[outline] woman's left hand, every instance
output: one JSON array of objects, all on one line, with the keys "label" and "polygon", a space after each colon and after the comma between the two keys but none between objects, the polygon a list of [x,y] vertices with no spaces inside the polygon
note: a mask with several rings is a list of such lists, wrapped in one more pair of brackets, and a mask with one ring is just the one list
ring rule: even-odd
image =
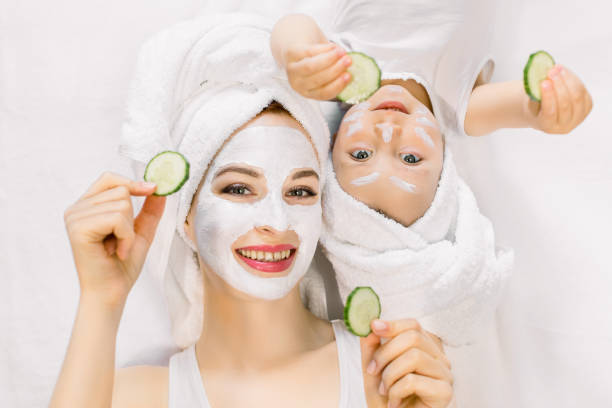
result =
[{"label": "woman's left hand", "polygon": [[[383,398],[368,398],[369,406],[378,406],[383,401],[387,401],[390,408],[400,407],[421,408],[447,408],[453,398],[453,379],[450,362],[444,353],[441,343],[435,336],[423,330],[414,318],[394,321],[374,320],[371,324],[373,333],[362,341],[362,356],[370,361],[363,361],[366,371],[364,375],[369,377],[365,379],[366,389],[372,389],[368,385],[375,381],[379,383],[378,392]],[[384,344],[380,344],[380,338],[388,339]]]}]

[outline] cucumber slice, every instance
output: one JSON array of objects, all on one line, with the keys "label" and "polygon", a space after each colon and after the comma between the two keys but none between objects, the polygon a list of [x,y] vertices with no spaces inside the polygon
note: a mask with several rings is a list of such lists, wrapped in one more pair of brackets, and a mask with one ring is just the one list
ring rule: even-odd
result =
[{"label": "cucumber slice", "polygon": [[531,54],[524,68],[524,86],[527,94],[533,101],[541,101],[541,92],[540,85],[543,80],[546,79],[548,72],[555,64],[553,57],[545,51],[538,51]]},{"label": "cucumber slice", "polygon": [[352,104],[360,103],[374,93],[380,87],[381,77],[381,72],[375,60],[365,54],[358,52],[349,52],[348,55],[352,58],[352,63],[348,70],[352,77],[351,82],[339,93],[337,97],[340,101]]},{"label": "cucumber slice", "polygon": [[356,287],[350,294],[347,299],[346,305],[344,309],[344,321],[349,331],[358,336],[365,337],[369,335],[371,331],[370,324],[372,320],[380,317],[381,307],[379,297],[371,287]]},{"label": "cucumber slice", "polygon": [[189,163],[182,154],[172,151],[164,151],[153,157],[146,166],[144,176],[145,181],[149,182],[153,182],[157,184],[157,188],[154,195],[163,196],[169,195],[177,191],[182,187],[189,177]]}]

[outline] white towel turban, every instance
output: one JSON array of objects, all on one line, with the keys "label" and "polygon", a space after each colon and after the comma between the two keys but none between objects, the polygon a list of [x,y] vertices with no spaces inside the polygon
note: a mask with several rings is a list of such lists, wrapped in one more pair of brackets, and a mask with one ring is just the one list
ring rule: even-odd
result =
[{"label": "white towel turban", "polygon": [[201,17],[177,24],[155,35],[141,49],[128,99],[127,118],[122,130],[120,153],[134,160],[137,176],[142,177],[144,166],[155,154],[165,150],[174,150],[183,154],[190,163],[190,178],[178,193],[168,197],[166,208],[147,258],[146,265],[162,283],[172,323],[173,336],[181,348],[195,343],[201,333],[203,314],[203,283],[196,256],[196,246],[185,234],[183,226],[194,194],[205,171],[224,142],[234,131],[255,116],[272,101],[278,101],[302,125],[311,137],[321,164],[323,184],[329,145],[329,131],[317,104],[303,98],[293,91],[273,60],[269,45],[271,24],[257,16],[242,14],[224,14]]}]

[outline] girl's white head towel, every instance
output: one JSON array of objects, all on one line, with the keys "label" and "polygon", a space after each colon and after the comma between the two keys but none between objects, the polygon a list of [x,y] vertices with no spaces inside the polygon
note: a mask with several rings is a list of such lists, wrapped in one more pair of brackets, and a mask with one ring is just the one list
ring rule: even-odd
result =
[{"label": "girl's white head towel", "polygon": [[271,24],[257,16],[242,14],[226,14],[201,17],[180,23],[161,32],[145,43],[140,52],[127,104],[127,118],[122,130],[120,153],[133,159],[137,177],[142,177],[145,164],[157,153],[164,150],[175,150],[183,154],[190,163],[190,178],[178,193],[168,197],[165,211],[148,255],[145,267],[154,273],[162,283],[171,318],[174,338],[180,347],[186,347],[194,343],[200,335],[203,315],[203,281],[197,262],[195,245],[184,233],[184,223],[194,194],[205,171],[224,142],[234,131],[256,115],[272,101],[278,101],[300,122],[311,137],[318,154],[324,176],[329,143],[329,131],[317,104],[303,98],[293,91],[280,70],[276,66],[269,47]]},{"label": "girl's white head towel", "polygon": [[[434,201],[425,214],[409,227],[405,227],[368,207],[345,192],[340,186],[330,164],[323,199],[324,228],[321,243],[334,268],[343,302],[356,286],[371,286],[379,294],[382,305],[382,317],[386,319],[416,318],[425,329],[437,335],[450,345],[460,345],[474,340],[474,331],[481,322],[492,314],[498,303],[504,283],[513,263],[513,251],[496,249],[493,229],[489,220],[480,213],[473,193],[456,172],[450,150],[446,147],[443,169]],[[319,293],[306,293],[309,304],[324,303]]]}]

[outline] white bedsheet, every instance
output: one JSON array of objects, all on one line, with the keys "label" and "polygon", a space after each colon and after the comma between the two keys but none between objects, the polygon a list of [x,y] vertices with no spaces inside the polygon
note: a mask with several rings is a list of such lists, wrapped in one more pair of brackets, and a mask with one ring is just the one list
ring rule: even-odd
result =
[{"label": "white bedsheet", "polygon": [[[612,296],[612,260],[610,253],[612,222],[612,141],[610,134],[612,111],[612,26],[608,23],[612,8],[605,0],[570,1],[536,0],[508,2],[494,23],[497,27],[495,80],[518,79],[528,53],[544,48],[580,74],[594,95],[595,107],[589,119],[569,136],[547,136],[531,130],[503,131],[486,138],[462,140],[454,146],[459,166],[497,230],[499,241],[516,248],[516,268],[495,326],[481,344],[462,350],[448,350],[453,359],[460,407],[480,408],[610,406],[609,386],[612,380],[608,370],[612,362]],[[47,403],[65,351],[78,299],[78,286],[62,218],[63,212],[104,169],[130,174],[128,166],[115,155],[125,91],[138,45],[150,34],[171,23],[192,15],[204,1],[62,1],[3,0],[0,5],[0,221],[0,390],[0,407],[42,407]],[[166,312],[159,290],[145,272],[130,297],[118,340],[118,364],[161,363],[173,352]],[[285,10],[313,11],[332,10],[328,2],[259,2],[231,0],[211,3],[217,10],[259,10],[279,16]]]}]

